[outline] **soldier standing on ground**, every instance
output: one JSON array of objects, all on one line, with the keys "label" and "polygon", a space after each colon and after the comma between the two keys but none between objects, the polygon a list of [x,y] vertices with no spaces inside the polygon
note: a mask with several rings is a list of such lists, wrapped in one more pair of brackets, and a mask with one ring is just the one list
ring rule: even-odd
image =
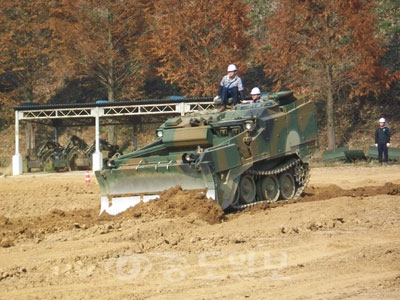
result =
[{"label": "soldier standing on ground", "polygon": [[375,145],[378,149],[378,157],[379,165],[382,165],[382,162],[384,162],[386,166],[388,163],[388,148],[390,145],[390,131],[388,127],[386,126],[386,122],[385,118],[380,118],[379,121],[379,127],[376,129],[375,134]]}]

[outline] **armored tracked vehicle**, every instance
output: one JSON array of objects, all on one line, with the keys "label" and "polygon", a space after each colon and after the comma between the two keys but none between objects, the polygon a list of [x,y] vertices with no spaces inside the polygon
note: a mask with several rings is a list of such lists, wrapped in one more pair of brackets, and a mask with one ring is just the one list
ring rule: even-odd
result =
[{"label": "armored tracked vehicle", "polygon": [[224,210],[230,208],[241,208],[263,201],[273,202],[283,199],[295,199],[302,193],[309,179],[309,159],[318,145],[316,117],[313,103],[306,99],[297,99],[290,90],[276,93],[267,93],[262,95],[262,102],[237,104],[233,109],[219,112],[215,109],[190,113],[184,116],[170,118],[157,129],[155,141],[131,153],[115,156],[108,160],[102,170],[95,172],[101,191],[101,213],[105,211],[110,214],[115,215],[140,202],[158,198],[159,192],[175,186],[181,186],[183,190],[202,189],[207,191],[207,197],[215,200]]}]

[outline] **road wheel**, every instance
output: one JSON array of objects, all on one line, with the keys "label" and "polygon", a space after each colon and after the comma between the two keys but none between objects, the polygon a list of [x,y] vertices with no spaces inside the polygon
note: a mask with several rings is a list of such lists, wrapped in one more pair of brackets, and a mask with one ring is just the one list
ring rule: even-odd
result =
[{"label": "road wheel", "polygon": [[256,187],[255,182],[253,176],[249,175],[243,175],[241,178],[239,185],[239,191],[240,199],[243,203],[248,204],[254,202],[256,194]]},{"label": "road wheel", "polygon": [[296,187],[294,178],[292,174],[288,172],[284,172],[284,173],[280,175],[280,186],[281,198],[285,200],[287,200],[293,198],[295,194]]},{"label": "road wheel", "polygon": [[279,199],[280,193],[279,181],[275,175],[270,175],[263,177],[259,180],[257,185],[258,189],[258,196],[260,200],[265,200],[273,202],[277,201]]}]

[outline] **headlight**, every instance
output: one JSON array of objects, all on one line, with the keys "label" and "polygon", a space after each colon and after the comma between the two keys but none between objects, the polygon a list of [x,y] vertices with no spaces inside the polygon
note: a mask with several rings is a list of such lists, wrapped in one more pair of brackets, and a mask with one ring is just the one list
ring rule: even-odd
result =
[{"label": "headlight", "polygon": [[245,129],[248,131],[253,131],[254,129],[254,123],[251,121],[247,121],[245,124]]},{"label": "headlight", "polygon": [[163,131],[161,130],[157,130],[157,132],[156,133],[158,138],[162,138],[163,136]]},{"label": "headlight", "polygon": [[115,168],[116,165],[114,160],[110,159],[111,160],[108,160],[106,164],[107,166],[107,167],[111,168]]},{"label": "headlight", "polygon": [[189,163],[189,164],[196,161],[198,159],[199,155],[198,153],[184,153],[182,156],[182,161],[185,163]]}]

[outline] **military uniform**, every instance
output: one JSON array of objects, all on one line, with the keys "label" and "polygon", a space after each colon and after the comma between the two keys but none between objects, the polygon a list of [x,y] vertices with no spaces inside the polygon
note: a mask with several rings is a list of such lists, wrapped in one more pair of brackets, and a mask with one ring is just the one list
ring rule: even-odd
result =
[{"label": "military uniform", "polygon": [[378,127],[375,132],[375,144],[377,145],[378,151],[378,158],[379,164],[382,164],[383,160],[387,165],[388,161],[388,145],[390,142],[390,132],[389,128],[384,125],[379,127]]}]

